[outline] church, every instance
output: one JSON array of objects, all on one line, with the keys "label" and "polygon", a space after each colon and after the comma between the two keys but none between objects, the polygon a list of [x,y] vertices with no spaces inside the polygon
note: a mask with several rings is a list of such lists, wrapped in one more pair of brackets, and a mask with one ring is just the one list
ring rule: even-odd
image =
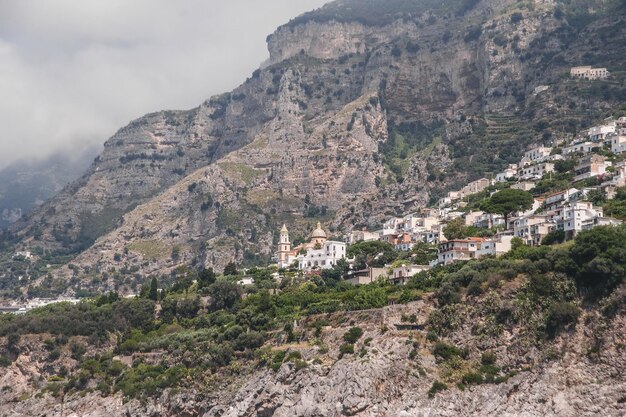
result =
[{"label": "church", "polygon": [[344,242],[332,241],[328,240],[326,232],[321,227],[319,221],[316,228],[312,233],[310,241],[297,246],[292,249],[287,227],[284,224],[280,232],[277,256],[279,268],[287,268],[297,261],[298,269],[305,271],[310,271],[316,269],[329,269],[336,265],[338,260],[347,258],[347,246]]}]

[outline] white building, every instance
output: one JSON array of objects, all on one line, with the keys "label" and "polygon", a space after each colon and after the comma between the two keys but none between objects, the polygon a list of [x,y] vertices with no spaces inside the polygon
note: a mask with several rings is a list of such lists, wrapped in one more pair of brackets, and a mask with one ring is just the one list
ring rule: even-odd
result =
[{"label": "white building", "polygon": [[615,134],[615,135],[610,136],[611,146],[611,151],[615,154],[620,154],[624,152],[626,152],[626,135]]},{"label": "white building", "polygon": [[564,147],[562,151],[563,155],[567,155],[579,153],[583,154],[587,154],[591,152],[593,148],[598,146],[591,142],[587,141],[586,142],[574,143],[566,147]]},{"label": "white building", "polygon": [[589,219],[582,221],[582,231],[588,230],[600,226],[617,226],[622,224],[623,222],[619,220],[613,218],[603,217],[597,217]]},{"label": "white building", "polygon": [[486,240],[482,238],[469,238],[467,239],[460,239],[441,242],[438,246],[438,256],[435,264],[441,265],[445,265],[456,262],[476,259],[476,251],[480,248],[480,244]]},{"label": "white building", "polygon": [[348,244],[352,244],[364,241],[364,242],[373,241],[379,240],[380,236],[379,232],[371,232],[364,230],[360,231],[353,231],[348,234],[347,239]]},{"label": "white building", "polygon": [[516,177],[518,172],[518,165],[516,164],[510,164],[505,170],[501,172],[496,175],[496,182],[505,182],[508,180]]},{"label": "white building", "polygon": [[561,205],[566,202],[576,200],[581,191],[575,188],[571,188],[566,190],[560,191],[550,194],[545,197],[544,203],[546,207],[553,207],[557,205]]},{"label": "white building", "polygon": [[617,125],[615,121],[607,123],[603,125],[595,126],[589,129],[588,132],[589,139],[593,142],[604,142],[607,136],[616,133],[616,127]]},{"label": "white building", "polygon": [[610,73],[606,68],[593,68],[590,66],[581,66],[577,67],[572,67],[570,71],[570,75],[575,78],[579,78],[588,80],[592,80],[605,79],[609,77]]},{"label": "white building", "polygon": [[521,168],[518,173],[518,179],[523,180],[540,179],[546,174],[554,171],[554,163],[545,162],[526,166]]},{"label": "white building", "polygon": [[513,236],[522,239],[525,244],[532,245],[536,243],[537,239],[537,234],[544,231],[537,226],[542,225],[549,227],[546,225],[553,224],[556,229],[556,224],[550,221],[549,216],[534,214],[532,215],[525,216],[514,220]]},{"label": "white building", "polygon": [[549,147],[539,146],[528,151],[524,153],[524,155],[521,161],[522,165],[535,163],[536,162],[542,162],[548,159],[553,149]]},{"label": "white building", "polygon": [[512,185],[511,188],[525,191],[529,191],[535,188],[536,187],[536,183],[535,182],[527,181],[523,181]]},{"label": "white building", "polygon": [[584,230],[583,227],[584,223],[588,226],[589,222],[593,223],[595,219],[603,217],[603,213],[602,208],[593,206],[592,202],[585,202],[579,201],[566,206],[563,209],[563,214],[561,219],[557,223],[557,228],[564,231],[567,239],[574,238],[580,231]]},{"label": "white building", "polygon": [[431,269],[431,267],[427,265],[403,265],[399,267],[393,268],[392,274],[389,279],[390,283],[394,285],[405,285],[415,274]]},{"label": "white building", "polygon": [[300,253],[297,257],[298,266],[300,270],[309,271],[316,269],[330,269],[334,267],[340,259],[345,259],[347,256],[347,246],[345,242],[331,241],[327,240],[327,236],[319,221],[316,228],[312,233],[310,244],[304,244],[300,249],[296,248],[299,252],[306,251],[305,254]]},{"label": "white building", "polygon": [[491,255],[495,256],[499,256],[510,251],[512,248],[512,243],[513,236],[502,236],[496,239],[490,239],[486,240],[480,244],[480,248],[476,252],[476,257],[479,258]]},{"label": "white building", "polygon": [[345,259],[347,255],[347,245],[343,242],[331,241],[327,241],[323,244],[321,249],[308,249],[306,254],[297,256],[299,269],[303,270],[322,269],[330,269],[334,267],[340,259]]},{"label": "white building", "polygon": [[575,175],[574,181],[579,181],[590,178],[605,174],[608,167],[612,165],[611,161],[607,161],[605,156],[593,154],[581,159],[575,169]]}]

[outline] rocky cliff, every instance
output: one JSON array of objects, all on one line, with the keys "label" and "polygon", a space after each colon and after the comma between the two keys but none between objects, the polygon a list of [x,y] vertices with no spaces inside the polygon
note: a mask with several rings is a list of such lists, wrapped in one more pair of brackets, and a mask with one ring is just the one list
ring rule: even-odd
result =
[{"label": "rocky cliff", "polygon": [[[100,286],[125,288],[119,273],[165,273],[184,265],[222,267],[231,260],[248,264],[269,260],[279,224],[289,222],[295,236],[302,238],[320,218],[334,235],[354,227],[377,226],[386,216],[405,213],[426,205],[447,188],[497,171],[506,163],[515,161],[527,145],[574,133],[618,103],[625,91],[619,73],[601,89],[571,81],[564,77],[571,65],[604,63],[614,72],[624,56],[624,7],[609,1],[582,2],[498,0],[429,2],[399,1],[340,1],[295,19],[269,37],[270,62],[232,92],[212,98],[193,110],[160,112],[137,119],[107,141],[104,150],[85,175],[12,229],[22,247],[42,247],[46,252],[79,254],[70,266],[54,273],[61,283],[71,278],[86,285],[103,271],[113,272]],[[532,93],[536,86],[545,84],[551,87],[539,97]]]},{"label": "rocky cliff", "polygon": [[[592,310],[581,318],[576,329],[571,329],[550,343],[538,345],[520,328],[506,328],[498,338],[480,331],[491,325],[484,315],[487,309],[496,307],[500,299],[491,293],[492,300],[477,305],[470,303],[462,309],[473,320],[460,320],[459,328],[446,338],[447,343],[465,347],[465,357],[445,360],[431,352],[431,343],[417,325],[408,325],[402,318],[415,314],[420,322],[425,320],[432,308],[430,301],[323,318],[329,322],[316,340],[275,347],[299,352],[306,366],[289,361],[276,370],[250,369],[240,366],[229,376],[215,375],[202,382],[209,385],[204,389],[167,390],[162,397],[145,400],[124,400],[121,394],[104,396],[99,391],[55,397],[47,393],[33,397],[33,388],[57,368],[46,364],[46,353],[38,339],[22,342],[23,353],[1,378],[4,416],[13,417],[45,413],[49,416],[202,416],[206,417],[289,416],[330,417],[334,416],[389,417],[517,416],[538,417],[594,416],[621,417],[626,411],[626,392],[623,327],[626,323],[622,314],[607,323]],[[433,395],[433,382],[459,378],[469,370],[481,367],[481,354],[494,352],[496,365],[506,376],[490,383],[453,385]],[[349,323],[365,330],[354,355],[339,355],[339,348]],[[147,360],[168,360],[166,351]],[[74,362],[68,355],[63,362],[70,369]],[[599,353],[592,349],[599,344],[603,347]],[[196,386],[200,381],[189,381],[189,386]],[[301,326],[305,329],[312,323],[302,322]],[[119,358],[130,364],[132,358]]]}]

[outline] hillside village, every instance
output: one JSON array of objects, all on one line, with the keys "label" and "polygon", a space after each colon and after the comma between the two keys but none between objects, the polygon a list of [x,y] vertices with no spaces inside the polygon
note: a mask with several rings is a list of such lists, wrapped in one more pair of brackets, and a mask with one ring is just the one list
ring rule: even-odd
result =
[{"label": "hillside village", "polygon": [[[579,232],[603,225],[617,225],[623,223],[626,216],[626,161],[626,116],[615,119],[607,119],[573,138],[555,140],[548,144],[538,144],[525,152],[519,162],[488,178],[482,178],[469,182],[459,190],[450,191],[432,206],[404,216],[388,218],[378,230],[353,229],[343,237],[329,238],[319,221],[308,242],[292,246],[287,224],[279,232],[278,244],[273,258],[278,269],[311,276],[336,267],[346,260],[349,270],[343,277],[347,282],[358,285],[370,283],[379,279],[387,279],[394,284],[406,284],[416,273],[435,267],[490,256],[499,256],[508,252],[517,245],[539,246],[543,243],[556,243],[573,239]],[[409,254],[417,247],[428,247],[431,255],[427,262],[416,264],[409,260],[392,262],[387,265],[356,265],[349,253],[350,247],[362,242],[381,242],[401,253]],[[533,197],[529,209],[511,213],[505,221],[505,216],[481,206],[498,191],[508,189],[521,191]],[[12,259],[18,261],[32,262],[37,256],[25,249],[14,253]],[[244,286],[253,285],[255,280],[245,274],[238,282]],[[275,273],[278,280],[285,274]]]},{"label": "hillside village", "polygon": [[[346,236],[344,242],[326,240],[326,234],[319,223],[312,234],[310,242],[291,248],[287,225],[282,227],[276,258],[279,268],[295,267],[306,272],[334,268],[342,257],[351,265],[355,261],[346,257],[348,246],[361,242],[381,241],[389,244],[399,251],[410,251],[418,244],[437,245],[437,256],[427,265],[399,265],[350,272],[345,278],[355,284],[366,284],[386,276],[393,284],[404,284],[416,273],[437,266],[489,256],[498,256],[510,251],[515,243],[536,246],[550,242],[560,242],[573,239],[579,232],[599,226],[623,224],[623,220],[617,218],[602,207],[601,202],[613,200],[626,185],[626,116],[615,120],[609,119],[571,140],[556,140],[549,146],[540,145],[528,150],[517,164],[512,164],[493,178],[483,178],[470,182],[458,191],[450,191],[433,207],[401,217],[388,219],[380,230],[353,230]],[[514,213],[507,219],[501,214],[481,210],[478,203],[499,191],[508,188],[533,194],[532,208]],[[452,224],[463,225],[467,236],[446,236],[446,229]]]}]

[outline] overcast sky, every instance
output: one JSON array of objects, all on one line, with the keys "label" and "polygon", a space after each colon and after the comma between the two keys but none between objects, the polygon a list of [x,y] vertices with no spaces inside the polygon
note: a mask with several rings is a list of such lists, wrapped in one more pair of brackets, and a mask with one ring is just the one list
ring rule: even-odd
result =
[{"label": "overcast sky", "polygon": [[230,90],[245,80],[268,56],[265,39],[277,26],[302,13],[323,5],[325,0],[0,0],[0,168],[22,157],[44,156],[60,148],[76,149],[80,146],[103,142],[129,121],[149,112],[166,109],[185,109],[194,107],[212,95]]}]

